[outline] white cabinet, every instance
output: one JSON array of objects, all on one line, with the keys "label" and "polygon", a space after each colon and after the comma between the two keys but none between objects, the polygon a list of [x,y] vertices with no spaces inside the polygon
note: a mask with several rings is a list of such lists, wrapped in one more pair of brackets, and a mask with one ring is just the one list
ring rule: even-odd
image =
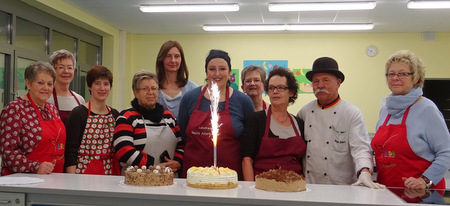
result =
[{"label": "white cabinet", "polygon": [[16,193],[0,192],[0,205],[9,206],[25,206],[25,194],[23,193]]}]

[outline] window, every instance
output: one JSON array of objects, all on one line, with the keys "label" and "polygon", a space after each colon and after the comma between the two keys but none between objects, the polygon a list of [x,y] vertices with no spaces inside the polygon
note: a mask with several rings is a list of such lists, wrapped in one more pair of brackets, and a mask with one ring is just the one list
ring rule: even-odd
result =
[{"label": "window", "polygon": [[72,37],[56,31],[52,31],[52,36],[50,46],[50,55],[55,51],[57,50],[64,49],[69,51],[75,54],[76,52],[76,39]]},{"label": "window", "polygon": [[[56,17],[41,10],[37,9],[22,1],[12,0],[1,0],[0,13],[0,92],[1,98],[0,106],[2,107],[19,96],[26,94],[23,72],[25,68],[31,63],[38,60],[43,61],[49,61],[49,55],[56,50],[65,49],[71,52],[75,55],[77,62],[77,72],[74,76],[70,89],[71,89],[85,97],[89,92],[86,88],[85,76],[87,71],[93,66],[101,63],[102,36],[87,30],[72,23]],[[85,74],[80,78],[79,74]]]},{"label": "window", "polygon": [[423,94],[426,97],[433,101],[439,109],[443,115],[446,123],[449,130],[450,132],[450,79],[425,79],[424,83]]},{"label": "window", "polygon": [[77,64],[80,71],[79,70],[79,75],[81,84],[79,86],[80,90],[79,90],[81,95],[86,99],[90,99],[90,95],[89,90],[86,83],[86,76],[89,69],[96,65],[100,64],[99,60],[98,55],[100,51],[100,48],[96,46],[80,40],[79,47],[78,60]]},{"label": "window", "polygon": [[43,52],[47,53],[47,39],[48,29],[40,25],[31,22],[21,18],[17,16],[16,23],[16,38],[14,44],[19,47],[28,49],[37,52]]},{"label": "window", "polygon": [[6,80],[5,69],[6,63],[5,58],[5,54],[1,53],[0,54],[0,92],[1,98],[0,105],[0,109],[4,109],[3,108],[5,104],[6,95],[5,91],[6,85]]},{"label": "window", "polygon": [[7,13],[0,11],[0,43],[6,43],[10,44],[11,42],[11,15]]}]

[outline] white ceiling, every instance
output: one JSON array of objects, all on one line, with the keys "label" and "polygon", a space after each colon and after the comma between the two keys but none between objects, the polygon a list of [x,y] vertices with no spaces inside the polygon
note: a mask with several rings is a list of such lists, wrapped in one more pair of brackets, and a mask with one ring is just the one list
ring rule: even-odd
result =
[{"label": "white ceiling", "polygon": [[[277,2],[277,0],[63,0],[66,2],[80,9],[120,30],[135,34],[173,34],[206,33],[202,28],[202,24],[282,24],[305,23],[374,23],[375,26],[373,30],[363,32],[450,32],[450,10],[446,9],[430,10],[411,10],[406,8],[407,0],[376,0],[377,4],[375,10],[357,11],[332,11],[310,12],[268,12],[268,2]],[[139,10],[140,4],[169,3],[179,3],[183,4],[192,3],[215,3],[213,2],[226,3],[238,3],[241,9],[237,12],[199,13],[144,13]],[[295,0],[284,0],[281,2],[292,2]],[[323,0],[330,2],[340,0]],[[306,0],[309,2],[315,1],[313,0]]]}]

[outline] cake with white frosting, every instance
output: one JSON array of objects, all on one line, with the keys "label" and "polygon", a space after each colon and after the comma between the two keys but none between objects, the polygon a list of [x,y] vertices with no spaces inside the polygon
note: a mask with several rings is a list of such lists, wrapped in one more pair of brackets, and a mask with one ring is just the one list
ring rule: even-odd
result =
[{"label": "cake with white frosting", "polygon": [[268,171],[264,172],[260,174],[255,176],[255,188],[263,190],[273,191],[286,192],[297,192],[306,190],[306,183],[305,178],[301,175],[293,171],[287,170],[283,170],[281,168],[277,169],[272,169]]},{"label": "cake with white frosting", "polygon": [[160,166],[151,166],[149,167],[143,166],[140,168],[137,166],[129,166],[125,172],[125,179],[124,183],[128,185],[141,186],[165,186],[173,184],[174,174],[170,167]]},{"label": "cake with white frosting", "polygon": [[215,167],[192,167],[188,169],[187,174],[187,186],[196,188],[209,189],[229,189],[238,187],[238,179],[236,171],[228,168],[219,167]]}]

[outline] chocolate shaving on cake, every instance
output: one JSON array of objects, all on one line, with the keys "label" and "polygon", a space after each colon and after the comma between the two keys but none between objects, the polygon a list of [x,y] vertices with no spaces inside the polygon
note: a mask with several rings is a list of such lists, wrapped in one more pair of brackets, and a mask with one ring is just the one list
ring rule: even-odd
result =
[{"label": "chocolate shaving on cake", "polygon": [[272,179],[276,181],[283,182],[291,182],[300,180],[304,180],[304,177],[301,175],[297,173],[290,170],[284,170],[280,168],[276,169],[272,169],[268,171],[262,173],[256,176],[258,177],[268,179]]}]

